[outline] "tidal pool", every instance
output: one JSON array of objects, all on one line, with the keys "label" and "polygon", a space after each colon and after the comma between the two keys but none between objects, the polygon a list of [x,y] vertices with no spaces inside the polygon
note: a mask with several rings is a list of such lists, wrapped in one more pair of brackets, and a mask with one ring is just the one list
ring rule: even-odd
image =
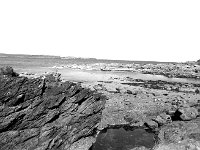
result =
[{"label": "tidal pool", "polygon": [[130,150],[134,148],[143,146],[147,148],[153,148],[155,144],[155,134],[146,130],[143,128],[124,127],[119,127],[121,128],[115,128],[105,129],[100,132],[97,137],[96,141],[93,145],[90,150]]}]

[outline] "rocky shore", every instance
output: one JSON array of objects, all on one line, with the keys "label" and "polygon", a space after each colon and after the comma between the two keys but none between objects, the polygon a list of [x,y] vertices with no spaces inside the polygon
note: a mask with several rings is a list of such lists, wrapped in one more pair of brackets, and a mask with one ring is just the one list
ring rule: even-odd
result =
[{"label": "rocky shore", "polygon": [[[104,128],[120,125],[127,125],[137,127],[143,127],[153,130],[158,137],[157,143],[159,144],[153,149],[158,150],[168,149],[175,150],[192,150],[196,148],[200,148],[200,120],[199,116],[200,112],[200,95],[199,91],[200,84],[188,83],[157,81],[146,80],[136,79],[126,78],[128,79],[118,79],[121,81],[116,83],[114,79],[112,82],[98,82],[94,87],[105,94],[108,98],[105,105],[105,109],[103,111],[103,117],[99,126],[100,130]],[[143,150],[148,149],[143,147]]]},{"label": "rocky shore", "polygon": [[6,73],[1,71],[0,80],[0,149],[3,150],[66,150],[88,150],[95,141],[96,131],[98,125],[101,119],[106,97],[88,89],[83,88],[78,84],[70,82],[61,82],[58,76],[51,74],[39,78],[29,79],[26,77],[20,77],[16,74],[12,74],[13,70],[8,68],[3,70],[8,72]]},{"label": "rocky shore", "polygon": [[[131,77],[117,76],[110,77],[109,80],[105,80],[89,82],[73,83],[68,81],[64,82],[58,73],[43,75],[45,76],[27,78],[22,75],[5,73],[0,78],[0,141],[0,149],[16,149],[45,150],[49,149],[72,150],[88,150],[96,140],[97,133],[104,129],[118,126],[143,127],[154,132],[157,138],[154,150],[196,150],[200,149],[200,82],[183,82],[143,79],[136,79]],[[188,68],[189,78],[192,74],[191,71],[200,67],[194,64],[188,64],[194,66]],[[173,76],[178,77],[176,72],[172,69],[169,73],[171,78]],[[185,69],[187,64],[178,64],[183,66],[178,68],[178,72]],[[159,64],[150,66],[153,75],[154,66],[159,69]],[[148,150],[148,148],[142,147],[138,147],[134,150]],[[199,77],[199,71],[194,71],[196,73],[194,78]],[[145,71],[144,66],[140,72]],[[164,68],[172,66],[166,65]],[[182,75],[187,72],[183,71]],[[164,70],[161,66],[162,72]]]},{"label": "rocky shore", "polygon": [[110,63],[109,64],[105,63],[85,64],[72,64],[57,66],[52,67],[55,68],[59,68],[57,69],[67,68],[85,70],[90,70],[109,71],[114,71],[137,72],[145,74],[147,74],[162,75],[171,78],[189,78],[200,79],[200,67],[197,63],[193,62],[189,62],[187,63],[165,63],[153,64],[133,64],[135,63],[130,64]]}]

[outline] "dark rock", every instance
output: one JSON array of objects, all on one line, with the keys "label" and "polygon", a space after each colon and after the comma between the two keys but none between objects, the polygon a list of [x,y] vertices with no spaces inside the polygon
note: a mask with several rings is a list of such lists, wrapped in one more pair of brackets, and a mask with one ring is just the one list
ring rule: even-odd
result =
[{"label": "dark rock", "polygon": [[116,92],[119,93],[120,93],[120,89],[118,88],[116,88]]},{"label": "dark rock", "polygon": [[128,90],[127,89],[127,94],[133,94],[132,91]]},{"label": "dark rock", "polygon": [[1,68],[0,69],[0,75],[4,75],[8,76],[15,77],[19,76],[19,74],[15,72],[14,71],[12,67],[8,66]]},{"label": "dark rock", "polygon": [[[5,150],[17,150],[21,149],[26,150],[26,149],[35,150],[62,150],[72,146],[75,143],[83,138],[89,137],[94,134],[98,124],[100,122],[102,110],[104,107],[106,97],[102,95],[83,88],[79,85],[74,83],[68,82],[61,83],[59,79],[53,75],[49,75],[45,78],[41,78],[29,79],[25,77],[14,77],[10,76],[6,77],[2,76],[0,78],[0,149]],[[90,145],[91,143],[85,144]]]},{"label": "dark rock", "polygon": [[200,93],[199,89],[196,89],[195,92],[197,94],[199,94]]},{"label": "dark rock", "polygon": [[197,59],[197,64],[200,65],[200,58],[198,61]]}]

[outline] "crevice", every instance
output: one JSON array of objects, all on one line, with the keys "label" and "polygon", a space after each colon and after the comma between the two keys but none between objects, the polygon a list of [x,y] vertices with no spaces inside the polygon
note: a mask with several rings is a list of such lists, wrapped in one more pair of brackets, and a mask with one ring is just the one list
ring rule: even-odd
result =
[{"label": "crevice", "polygon": [[22,114],[22,115],[17,117],[8,124],[7,127],[0,129],[0,133],[2,133],[10,130],[17,129],[17,127],[21,122],[22,124],[23,119],[25,115],[26,114]]},{"label": "crevice", "polygon": [[46,87],[46,83],[45,78],[43,81],[41,91],[42,89],[40,96],[43,96],[44,92],[45,94]]},{"label": "crevice", "polygon": [[60,114],[57,114],[53,117],[47,122],[44,124],[51,123],[59,118]]},{"label": "crevice", "polygon": [[16,99],[16,102],[12,105],[15,106],[16,106],[24,102],[25,98],[25,94],[23,94],[19,95]]},{"label": "crevice", "polygon": [[182,113],[178,111],[176,111],[171,117],[172,121],[180,121],[182,119],[180,117]]}]

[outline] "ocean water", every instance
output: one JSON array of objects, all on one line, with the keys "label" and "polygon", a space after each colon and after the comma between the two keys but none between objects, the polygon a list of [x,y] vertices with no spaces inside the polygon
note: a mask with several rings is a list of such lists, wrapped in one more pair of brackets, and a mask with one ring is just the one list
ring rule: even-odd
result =
[{"label": "ocean water", "polygon": [[[31,66],[40,67],[48,67],[56,65],[60,65],[75,64],[83,64],[102,63],[114,63],[127,64],[131,64],[135,63],[140,64],[146,64],[150,63],[153,64],[157,64],[158,62],[152,61],[136,61],[118,60],[112,60],[98,59],[90,58],[86,59],[80,58],[74,58],[64,59],[60,57],[52,56],[43,56],[25,55],[16,55],[0,54],[0,66],[9,65],[13,66],[14,67],[33,67]],[[167,62],[159,62],[160,63],[169,63]]]}]

